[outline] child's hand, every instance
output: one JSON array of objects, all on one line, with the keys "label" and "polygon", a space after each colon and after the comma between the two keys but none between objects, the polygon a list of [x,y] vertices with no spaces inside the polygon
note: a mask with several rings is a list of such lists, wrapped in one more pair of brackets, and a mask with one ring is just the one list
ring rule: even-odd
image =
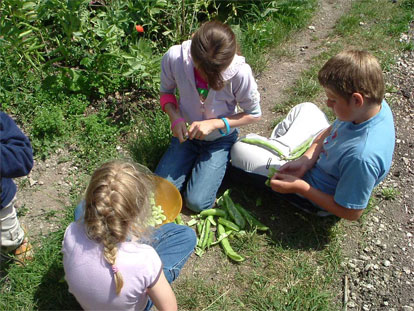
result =
[{"label": "child's hand", "polygon": [[172,130],[173,136],[178,138],[180,142],[181,143],[185,141],[187,139],[188,135],[187,127],[185,122],[180,122],[176,124]]},{"label": "child's hand", "polygon": [[304,190],[305,190],[307,183],[303,180],[295,176],[286,174],[278,173],[276,173],[272,178],[270,181],[270,187],[275,191],[279,193],[301,193],[303,189]]},{"label": "child's hand", "polygon": [[302,178],[308,169],[309,159],[303,156],[301,158],[286,163],[280,167],[279,172],[283,174],[287,174],[300,178]]},{"label": "child's hand", "polygon": [[215,119],[212,120],[196,121],[191,124],[188,131],[188,137],[190,140],[193,139],[203,140],[206,136],[216,129],[215,123]]}]

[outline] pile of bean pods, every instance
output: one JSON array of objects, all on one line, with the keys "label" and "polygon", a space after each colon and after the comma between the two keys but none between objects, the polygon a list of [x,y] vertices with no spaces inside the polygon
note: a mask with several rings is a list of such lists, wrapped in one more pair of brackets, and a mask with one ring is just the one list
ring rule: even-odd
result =
[{"label": "pile of bean pods", "polygon": [[220,208],[214,208],[202,211],[200,214],[194,216],[187,224],[189,226],[195,226],[198,236],[198,240],[195,252],[198,256],[202,256],[206,250],[215,245],[220,244],[223,249],[225,254],[232,260],[236,262],[243,262],[245,258],[234,251],[230,244],[229,237],[233,235],[242,234],[246,232],[245,230],[253,230],[266,231],[270,229],[253,216],[244,208],[239,203],[234,203],[230,196],[230,191],[228,188],[221,197],[217,199],[217,204]]}]

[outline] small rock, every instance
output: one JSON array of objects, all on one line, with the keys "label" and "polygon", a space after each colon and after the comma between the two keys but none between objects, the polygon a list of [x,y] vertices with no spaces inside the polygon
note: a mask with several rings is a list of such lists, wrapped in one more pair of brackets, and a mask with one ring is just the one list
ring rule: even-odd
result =
[{"label": "small rock", "polygon": [[347,306],[351,308],[355,308],[356,306],[356,305],[353,301],[349,301],[347,304]]},{"label": "small rock", "polygon": [[308,26],[308,29],[314,31],[316,30],[316,27],[311,25],[312,26]]},{"label": "small rock", "polygon": [[403,271],[407,274],[410,274],[411,272],[410,268],[406,267],[403,267]]},{"label": "small rock", "polygon": [[31,187],[35,185],[35,184],[38,182],[30,177],[28,177],[29,183]]},{"label": "small rock", "polygon": [[409,306],[403,306],[402,309],[404,311],[413,311],[414,310],[413,307]]},{"label": "small rock", "polygon": [[389,267],[391,264],[392,263],[388,260],[384,260],[383,264],[385,267]]}]

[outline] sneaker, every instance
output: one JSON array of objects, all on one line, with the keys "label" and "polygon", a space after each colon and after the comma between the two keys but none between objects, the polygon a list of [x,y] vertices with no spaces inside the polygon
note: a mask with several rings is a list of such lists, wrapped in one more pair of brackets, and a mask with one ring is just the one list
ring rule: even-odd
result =
[{"label": "sneaker", "polygon": [[33,252],[32,246],[28,240],[28,239],[26,236],[23,241],[19,247],[14,251],[14,255],[15,257],[18,261],[18,265],[23,265],[25,262],[33,260],[34,253]]}]

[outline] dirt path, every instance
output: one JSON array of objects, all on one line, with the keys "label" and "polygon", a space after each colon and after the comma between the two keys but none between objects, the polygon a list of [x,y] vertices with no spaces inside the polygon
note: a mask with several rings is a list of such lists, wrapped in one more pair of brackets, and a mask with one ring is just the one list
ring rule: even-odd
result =
[{"label": "dirt path", "polygon": [[265,71],[257,77],[257,80],[261,97],[261,104],[263,115],[262,120],[258,123],[241,128],[241,134],[253,132],[265,136],[270,136],[272,128],[272,122],[279,116],[273,110],[276,104],[282,104],[287,98],[286,91],[299,77],[302,71],[308,68],[310,60],[324,51],[327,45],[326,40],[340,17],[350,8],[352,0],[342,0],[338,1],[330,0],[320,0],[318,11],[306,29],[293,35],[291,39],[281,47],[286,51],[286,56],[275,58],[270,55],[270,60]]},{"label": "dirt path", "polygon": [[[413,292],[414,260],[413,234],[414,228],[414,215],[413,208],[414,196],[413,113],[414,55],[411,53],[401,57],[399,64],[386,78],[395,85],[397,92],[387,95],[393,105],[393,110],[396,118],[397,142],[393,168],[388,178],[379,188],[392,188],[401,192],[394,201],[384,201],[379,198],[376,206],[362,223],[343,223],[345,234],[343,243],[346,260],[344,266],[346,271],[342,281],[342,294],[338,294],[338,300],[342,300],[347,292],[348,310],[414,310]],[[266,136],[270,135],[272,123],[279,116],[272,111],[275,104],[283,102],[286,98],[285,92],[308,66],[310,59],[324,51],[327,38],[340,16],[350,8],[352,0],[320,0],[320,9],[308,28],[296,34],[284,46],[287,56],[271,59],[266,70],[257,78],[262,100],[263,119],[260,123],[242,128],[242,134],[253,132]],[[30,176],[19,180],[18,204],[21,222],[26,225],[33,241],[39,244],[44,236],[57,228],[64,209],[70,208],[71,189],[80,192],[76,185],[82,184],[83,175],[68,161],[62,161],[70,158],[64,151],[60,151],[45,162],[37,161]],[[414,40],[410,33],[405,40]]]}]

